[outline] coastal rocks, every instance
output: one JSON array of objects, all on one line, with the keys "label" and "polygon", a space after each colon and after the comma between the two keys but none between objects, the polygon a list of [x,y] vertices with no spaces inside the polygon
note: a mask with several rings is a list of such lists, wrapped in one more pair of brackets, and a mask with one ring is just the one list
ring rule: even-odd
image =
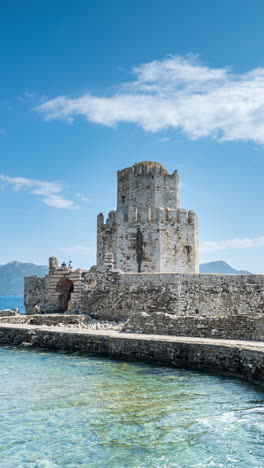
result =
[{"label": "coastal rocks", "polygon": [[39,314],[31,315],[19,314],[14,315],[8,315],[0,316],[0,325],[5,323],[17,325],[33,325],[47,327],[73,328],[96,330],[119,330],[123,327],[124,323],[123,322],[103,321],[98,321],[90,317],[85,315],[65,314]]},{"label": "coastal rocks", "polygon": [[19,315],[19,309],[17,308],[12,308],[14,309],[10,309],[0,310],[0,317],[7,317]]}]

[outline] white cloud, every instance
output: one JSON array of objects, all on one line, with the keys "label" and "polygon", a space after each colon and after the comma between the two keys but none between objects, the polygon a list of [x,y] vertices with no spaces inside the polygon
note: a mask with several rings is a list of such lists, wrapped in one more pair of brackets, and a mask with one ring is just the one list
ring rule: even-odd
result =
[{"label": "white cloud", "polygon": [[61,184],[54,182],[43,181],[31,179],[29,179],[22,177],[11,177],[6,175],[0,174],[0,181],[2,181],[2,186],[4,187],[8,184],[14,191],[27,190],[32,194],[41,196],[44,203],[50,206],[58,208],[75,209],[80,208],[71,200],[65,199],[61,194],[63,188]]},{"label": "white cloud", "polygon": [[57,208],[73,209],[77,209],[79,208],[72,200],[66,199],[59,195],[51,195],[47,198],[44,198],[44,203],[45,203],[49,206]]},{"label": "white cloud", "polygon": [[85,202],[89,202],[89,203],[93,201],[92,198],[90,198],[87,196],[80,193],[76,193],[75,196],[79,198],[80,200]]},{"label": "white cloud", "polygon": [[65,253],[70,254],[90,255],[96,253],[96,247],[92,246],[90,246],[74,245],[76,246],[59,248],[59,250]]},{"label": "white cloud", "polygon": [[201,243],[200,250],[202,253],[213,251],[217,251],[229,249],[245,248],[258,247],[264,247],[264,237],[258,237],[260,238],[246,239],[235,239],[220,241],[210,241]]},{"label": "white cloud", "polygon": [[117,92],[108,97],[85,94],[75,98],[60,96],[39,105],[36,110],[44,115],[44,120],[61,119],[72,122],[76,116],[81,115],[89,121],[108,126],[114,126],[121,122],[128,122],[138,124],[146,131],[155,132],[171,128],[180,131],[192,139],[197,139],[203,137],[210,137],[220,141],[237,140],[252,140],[259,143],[264,143],[264,68],[257,68],[242,74],[234,74],[229,67],[217,68],[210,68],[200,63],[195,56],[171,56],[163,60],[146,63],[133,68],[132,73],[135,78],[128,83],[123,83]]}]

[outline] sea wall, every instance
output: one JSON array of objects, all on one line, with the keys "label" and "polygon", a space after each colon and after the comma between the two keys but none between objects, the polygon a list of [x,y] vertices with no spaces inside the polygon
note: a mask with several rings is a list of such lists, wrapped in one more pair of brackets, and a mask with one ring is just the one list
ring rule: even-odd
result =
[{"label": "sea wall", "polygon": [[29,346],[61,351],[87,353],[130,361],[140,361],[184,368],[224,371],[228,371],[246,379],[264,382],[264,344],[251,342],[241,342],[196,338],[188,338],[142,335],[131,335],[114,332],[96,332],[47,329],[42,327],[5,325],[1,324],[0,329],[0,345]]}]

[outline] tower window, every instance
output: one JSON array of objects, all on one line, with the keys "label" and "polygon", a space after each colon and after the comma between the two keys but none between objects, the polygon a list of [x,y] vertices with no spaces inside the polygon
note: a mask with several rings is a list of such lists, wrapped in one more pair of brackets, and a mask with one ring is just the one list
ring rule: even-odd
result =
[{"label": "tower window", "polygon": [[122,198],[122,202],[124,205],[125,201],[125,196],[120,197]]}]

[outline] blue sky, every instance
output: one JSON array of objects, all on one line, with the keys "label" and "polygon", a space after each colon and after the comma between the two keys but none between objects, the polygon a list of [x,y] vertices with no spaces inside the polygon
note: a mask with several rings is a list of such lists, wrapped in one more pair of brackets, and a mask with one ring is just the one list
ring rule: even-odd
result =
[{"label": "blue sky", "polygon": [[1,60],[0,91],[0,162],[1,232],[0,263],[16,260],[45,264],[50,255],[57,255],[61,261],[72,259],[75,267],[88,267],[95,263],[96,237],[96,216],[101,210],[105,214],[116,205],[116,171],[142,160],[153,160],[161,163],[170,171],[178,169],[181,180],[181,207],[195,210],[199,218],[201,262],[223,259],[238,268],[263,273],[264,236],[263,205],[264,139],[264,31],[263,27],[264,5],[262,1],[224,0],[220,2],[188,0],[182,2],[173,0],[93,1],[25,1],[2,2],[0,18],[0,44]]}]

